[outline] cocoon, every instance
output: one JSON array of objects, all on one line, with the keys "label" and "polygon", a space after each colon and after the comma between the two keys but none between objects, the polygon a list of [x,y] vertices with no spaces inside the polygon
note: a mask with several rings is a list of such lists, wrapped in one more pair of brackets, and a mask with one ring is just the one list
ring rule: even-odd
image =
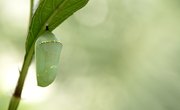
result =
[{"label": "cocoon", "polygon": [[45,33],[40,36],[39,37],[36,42],[35,45],[35,52],[36,66],[36,70],[37,82],[38,86],[45,87],[51,84],[55,79],[58,72],[60,58],[60,54],[62,49],[62,45],[57,39],[54,35],[54,34],[49,31],[46,31]]}]

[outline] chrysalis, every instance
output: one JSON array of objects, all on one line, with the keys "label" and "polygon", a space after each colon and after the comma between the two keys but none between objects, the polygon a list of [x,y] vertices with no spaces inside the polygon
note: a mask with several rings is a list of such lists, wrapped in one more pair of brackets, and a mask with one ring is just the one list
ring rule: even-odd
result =
[{"label": "chrysalis", "polygon": [[45,33],[40,36],[37,40],[35,44],[35,48],[36,66],[36,73],[38,86],[45,87],[51,84],[55,79],[58,72],[58,68],[60,56],[61,51],[62,47],[62,44],[58,41],[57,40],[53,33],[49,32],[51,31],[46,31]]}]

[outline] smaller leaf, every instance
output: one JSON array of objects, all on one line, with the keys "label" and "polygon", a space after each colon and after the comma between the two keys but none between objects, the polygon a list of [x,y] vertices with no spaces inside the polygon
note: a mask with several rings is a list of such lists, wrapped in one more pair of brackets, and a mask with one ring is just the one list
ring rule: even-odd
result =
[{"label": "smaller leaf", "polygon": [[40,36],[36,42],[35,47],[36,66],[36,70],[37,80],[38,86],[45,87],[51,84],[55,79],[58,72],[59,64],[60,54],[62,49],[62,45],[55,37],[51,32],[48,31],[46,32]]}]

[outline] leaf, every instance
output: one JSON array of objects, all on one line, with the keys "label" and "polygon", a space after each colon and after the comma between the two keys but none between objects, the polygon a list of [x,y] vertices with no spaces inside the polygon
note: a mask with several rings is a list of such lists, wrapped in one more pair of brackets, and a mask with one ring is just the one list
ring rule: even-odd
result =
[{"label": "leaf", "polygon": [[55,79],[58,72],[59,65],[60,55],[62,49],[62,45],[56,38],[53,33],[47,31],[44,33],[39,37],[38,38],[35,44],[35,49],[36,67],[36,73],[38,86],[45,87],[51,84]]},{"label": "leaf", "polygon": [[75,12],[83,7],[87,4],[88,0],[41,0],[41,1],[36,11],[33,16],[29,30],[28,36],[26,40],[26,52],[28,52],[34,46],[35,42],[38,37],[39,36],[46,31],[46,27],[48,24],[49,31],[51,31],[53,30],[65,20]]}]

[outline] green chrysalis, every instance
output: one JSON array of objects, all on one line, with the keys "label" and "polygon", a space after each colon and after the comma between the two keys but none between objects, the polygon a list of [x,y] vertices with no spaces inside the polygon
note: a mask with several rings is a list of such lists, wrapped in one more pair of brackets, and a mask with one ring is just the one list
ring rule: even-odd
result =
[{"label": "green chrysalis", "polygon": [[49,32],[51,31],[46,31],[45,33],[40,36],[37,40],[35,44],[35,48],[36,66],[36,70],[37,82],[38,86],[45,87],[49,85],[55,80],[57,72],[58,72],[58,67],[59,63],[60,55],[62,48],[62,44],[58,41],[57,40],[53,33]]}]

